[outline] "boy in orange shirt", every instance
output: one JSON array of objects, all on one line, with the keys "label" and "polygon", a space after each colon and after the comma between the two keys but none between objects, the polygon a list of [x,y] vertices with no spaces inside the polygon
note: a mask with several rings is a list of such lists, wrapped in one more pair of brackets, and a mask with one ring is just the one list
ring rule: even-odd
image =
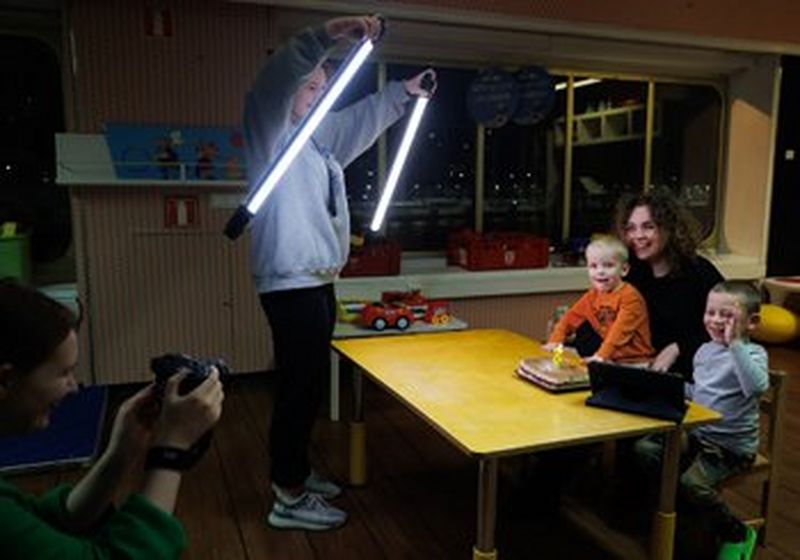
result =
[{"label": "boy in orange shirt", "polygon": [[576,334],[576,346],[580,355],[589,360],[605,360],[626,363],[647,363],[655,353],[652,345],[646,304],[640,293],[630,284],[622,280],[629,270],[627,247],[614,236],[596,236],[588,245],[585,252],[591,288],[563,315],[554,328],[545,347],[551,350],[570,336]]}]

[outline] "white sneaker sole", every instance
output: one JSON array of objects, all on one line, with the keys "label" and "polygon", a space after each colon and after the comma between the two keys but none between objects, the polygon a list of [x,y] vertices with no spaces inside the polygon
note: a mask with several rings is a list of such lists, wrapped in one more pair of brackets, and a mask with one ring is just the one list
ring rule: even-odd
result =
[{"label": "white sneaker sole", "polygon": [[292,529],[318,531],[323,531],[335,529],[341,527],[346,521],[346,517],[339,522],[329,523],[318,523],[306,520],[290,517],[284,517],[276,514],[271,511],[267,518],[267,522],[271,527],[279,529]]},{"label": "white sneaker sole", "polygon": [[303,488],[308,492],[316,494],[327,500],[338,498],[343,492],[340,488],[336,491],[323,491],[318,487],[313,486],[315,485],[307,485]]},{"label": "white sneaker sole", "polygon": [[304,487],[306,491],[316,494],[327,500],[339,497],[343,492],[342,487],[335,483],[323,479],[322,483],[316,483],[312,480],[310,483],[308,479],[304,482]]}]

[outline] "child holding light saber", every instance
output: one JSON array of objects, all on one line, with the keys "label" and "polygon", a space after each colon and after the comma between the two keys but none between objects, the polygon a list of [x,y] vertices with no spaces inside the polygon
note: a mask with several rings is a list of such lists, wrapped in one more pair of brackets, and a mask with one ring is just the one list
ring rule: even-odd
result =
[{"label": "child holding light saber", "polygon": [[[412,97],[429,94],[420,86],[424,74],[436,75],[430,69],[402,82],[391,82],[381,91],[325,117],[294,158],[250,222],[252,276],[271,329],[279,379],[269,436],[272,486],[276,498],[266,520],[276,528],[326,530],[343,525],[347,514],[327,501],[340,493],[339,487],[312,471],[308,455],[310,436],[329,370],[330,342],[336,318],[334,280],[345,263],[349,254],[350,222],[342,169],[370,147],[381,133],[401,117]],[[290,140],[328,86],[322,64],[337,40],[377,40],[383,29],[382,19],[374,16],[333,18],[320,27],[300,32],[266,61],[245,101],[244,121],[248,174],[252,190],[262,186],[265,171]]]}]

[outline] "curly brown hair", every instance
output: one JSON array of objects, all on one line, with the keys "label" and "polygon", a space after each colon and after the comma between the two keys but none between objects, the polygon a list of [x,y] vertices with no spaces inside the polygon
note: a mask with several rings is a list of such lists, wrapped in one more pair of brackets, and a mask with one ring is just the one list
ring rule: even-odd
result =
[{"label": "curly brown hair", "polygon": [[701,239],[701,227],[695,218],[668,187],[663,186],[652,188],[640,193],[629,193],[622,196],[617,203],[614,226],[618,236],[622,239],[626,239],[625,233],[628,221],[634,209],[641,206],[645,206],[649,208],[653,221],[659,229],[664,241],[663,254],[672,269],[676,270],[682,267],[685,263],[694,258]]}]

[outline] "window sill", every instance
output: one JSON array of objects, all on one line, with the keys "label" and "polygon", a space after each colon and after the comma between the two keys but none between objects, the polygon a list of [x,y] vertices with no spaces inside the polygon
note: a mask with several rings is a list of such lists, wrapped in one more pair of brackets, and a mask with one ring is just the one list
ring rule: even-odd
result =
[{"label": "window sill", "polygon": [[[405,257],[402,262],[400,276],[352,277],[339,279],[336,285],[337,296],[343,299],[358,299],[377,300],[383,291],[419,289],[429,298],[463,298],[580,291],[589,288],[585,269],[581,267],[550,268],[472,272],[456,267],[447,267],[444,257]],[[765,265],[755,257],[730,254],[717,255],[707,255],[725,277],[731,279],[751,279],[764,277]]]}]

